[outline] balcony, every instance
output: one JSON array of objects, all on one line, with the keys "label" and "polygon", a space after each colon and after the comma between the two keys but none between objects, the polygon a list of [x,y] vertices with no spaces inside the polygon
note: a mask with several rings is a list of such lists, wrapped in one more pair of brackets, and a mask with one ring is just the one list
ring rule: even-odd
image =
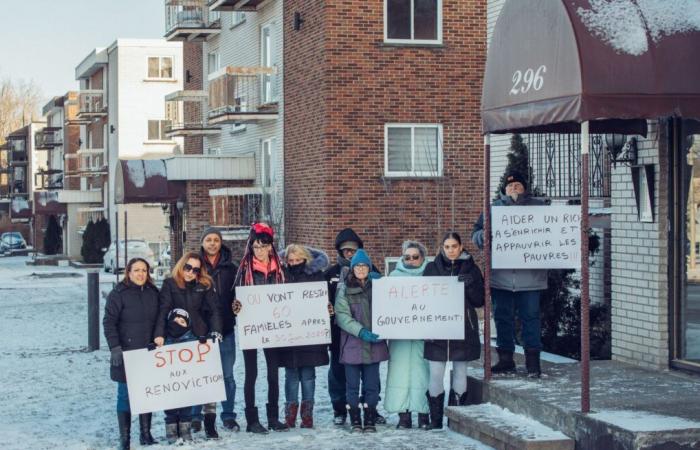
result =
[{"label": "balcony", "polygon": [[107,116],[107,105],[104,96],[104,90],[81,90],[79,96],[79,110],[77,116],[80,119],[86,119],[98,117],[103,117]]},{"label": "balcony", "polygon": [[63,189],[63,171],[58,169],[51,169],[41,168],[34,174],[35,180],[35,189],[40,190]]},{"label": "balcony", "polygon": [[168,137],[185,136],[202,136],[219,134],[221,130],[219,126],[208,125],[203,118],[203,110],[207,96],[206,91],[185,90],[175,92],[166,96],[166,118],[170,124],[166,127],[165,132]]},{"label": "balcony", "polygon": [[[100,149],[84,149],[78,151],[80,154],[80,159],[78,172],[79,172],[81,176],[90,177],[106,175],[108,172],[108,168],[105,159],[104,151]],[[95,153],[89,153],[92,151],[96,151]]]},{"label": "balcony", "polygon": [[35,133],[35,149],[40,150],[52,150],[57,147],[61,147],[63,145],[62,136],[62,127],[45,127],[44,129]]},{"label": "balcony", "polygon": [[215,11],[257,11],[261,4],[266,0],[210,0],[208,4],[210,10]]},{"label": "balcony", "polygon": [[165,0],[165,10],[166,30],[165,39],[169,41],[198,41],[205,40],[210,36],[221,33],[221,21],[218,13],[210,14],[205,0]]},{"label": "balcony", "polygon": [[229,66],[209,76],[209,106],[208,121],[210,125],[255,123],[278,119],[277,71],[275,67],[233,67]]}]

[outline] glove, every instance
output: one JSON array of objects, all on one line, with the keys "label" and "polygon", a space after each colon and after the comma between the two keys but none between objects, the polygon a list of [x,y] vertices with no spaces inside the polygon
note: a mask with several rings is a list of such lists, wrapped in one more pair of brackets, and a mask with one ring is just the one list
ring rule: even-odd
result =
[{"label": "glove", "polygon": [[123,354],[121,346],[117,346],[111,349],[111,357],[110,361],[111,365],[117,367],[123,365]]},{"label": "glove", "polygon": [[364,328],[362,328],[359,333],[359,338],[364,341],[370,343],[375,343],[379,342],[379,335],[376,334]]},{"label": "glove", "polygon": [[198,338],[198,342],[201,344],[206,344],[207,340],[207,336],[199,336]]},{"label": "glove", "polygon": [[147,345],[147,349],[148,351],[152,351],[156,349],[157,347],[158,346],[154,343],[152,342]]},{"label": "glove", "polygon": [[213,342],[217,343],[221,343],[223,339],[223,337],[220,333],[216,332],[212,332],[209,334],[209,338],[212,339]]},{"label": "glove", "polygon": [[476,231],[473,235],[472,240],[478,247],[478,248],[483,249],[484,243],[484,234],[483,230],[478,230],[480,231]]},{"label": "glove", "polygon": [[467,285],[471,283],[472,279],[470,275],[467,275],[463,274],[458,276],[458,280],[459,282],[463,282]]}]

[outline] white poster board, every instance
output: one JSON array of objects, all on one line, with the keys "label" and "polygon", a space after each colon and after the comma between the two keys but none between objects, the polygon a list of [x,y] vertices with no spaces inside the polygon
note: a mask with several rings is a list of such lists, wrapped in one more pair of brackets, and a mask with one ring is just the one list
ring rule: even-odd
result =
[{"label": "white poster board", "polygon": [[577,205],[550,205],[546,206],[492,206],[492,269],[580,269],[581,264],[580,243],[580,231],[581,207]]},{"label": "white poster board", "polygon": [[221,401],[226,399],[220,356],[219,344],[209,340],[203,344],[196,341],[167,345],[151,351],[144,349],[123,352],[130,406],[132,414],[139,414]]},{"label": "white poster board", "polygon": [[331,343],[330,326],[330,319],[328,311],[328,287],[326,282],[309,282],[305,283],[277,284],[236,287],[236,297],[242,304],[242,308],[237,317],[238,338],[241,349],[250,349],[325,344]]},{"label": "white poster board", "polygon": [[372,281],[372,331],[384,339],[448,339],[463,340],[465,331],[465,310],[464,283],[458,281],[457,277],[431,276],[433,277],[386,277]]}]

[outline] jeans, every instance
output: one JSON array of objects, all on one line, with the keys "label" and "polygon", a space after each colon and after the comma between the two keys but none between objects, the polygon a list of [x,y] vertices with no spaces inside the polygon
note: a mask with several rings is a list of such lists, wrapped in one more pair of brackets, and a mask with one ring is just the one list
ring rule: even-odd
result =
[{"label": "jeans", "polygon": [[[267,348],[263,350],[265,357],[267,369],[268,399],[268,404],[278,406],[279,398],[279,369],[281,364],[280,357],[280,351],[276,348]],[[243,350],[244,363],[245,367],[244,394],[245,407],[250,408],[255,407],[255,385],[257,377],[257,349],[250,349],[248,350]]]},{"label": "jeans", "polygon": [[164,420],[166,424],[190,422],[192,421],[192,410],[193,408],[188,406],[188,407],[177,408],[175,409],[165,410],[165,418]]},{"label": "jeans", "polygon": [[357,408],[360,400],[360,380],[362,382],[364,401],[368,406],[376,408],[379,400],[380,380],[379,363],[363,364],[358,365],[346,364],[345,366],[347,403],[353,408]]},{"label": "jeans", "polygon": [[128,396],[128,392],[127,383],[118,382],[117,389],[117,403],[116,408],[117,412],[130,412],[130,405]]},{"label": "jeans", "polygon": [[285,387],[286,403],[298,403],[299,384],[301,383],[302,401],[309,401],[313,402],[315,390],[315,380],[316,376],[314,367],[306,366],[308,367],[292,368],[285,368]]},{"label": "jeans", "polygon": [[522,326],[522,338],[524,347],[528,349],[541,350],[540,301],[541,291],[522,291],[514,292],[492,288],[491,292],[494,308],[494,317],[497,333],[497,348],[513,352],[515,348],[515,315],[517,314]]},{"label": "jeans", "polygon": [[334,351],[331,349],[330,366],[328,372],[328,388],[330,400],[334,404],[339,404],[343,406],[347,403],[346,398],[346,382],[345,369],[344,365],[339,362],[339,351]]},{"label": "jeans", "polygon": [[[224,380],[226,396],[226,400],[221,402],[222,406],[221,420],[236,419],[236,414],[234,411],[235,396],[236,390],[236,385],[233,374],[233,369],[236,355],[235,350],[235,331],[223,336],[223,340],[220,344],[220,355]],[[197,405],[192,407],[192,413],[194,420],[203,421],[202,409],[202,405]]]}]

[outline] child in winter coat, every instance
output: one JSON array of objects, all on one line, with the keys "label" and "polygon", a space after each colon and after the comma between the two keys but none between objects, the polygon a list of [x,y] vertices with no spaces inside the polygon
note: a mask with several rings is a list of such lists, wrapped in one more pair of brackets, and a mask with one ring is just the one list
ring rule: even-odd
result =
[{"label": "child in winter coat", "polygon": [[[339,287],[336,300],[336,320],[341,329],[340,348],[340,362],[345,365],[346,385],[346,395],[351,423],[352,431],[376,432],[376,415],[380,383],[379,362],[388,360],[389,356],[386,341],[380,339],[378,335],[371,332],[371,308],[372,278],[378,278],[379,274],[369,272],[372,265],[370,258],[363,249],[359,249],[351,259],[351,271],[348,275],[345,283]],[[365,399],[364,410],[364,428],[360,416],[359,394],[360,394],[360,381],[362,381]]]}]

